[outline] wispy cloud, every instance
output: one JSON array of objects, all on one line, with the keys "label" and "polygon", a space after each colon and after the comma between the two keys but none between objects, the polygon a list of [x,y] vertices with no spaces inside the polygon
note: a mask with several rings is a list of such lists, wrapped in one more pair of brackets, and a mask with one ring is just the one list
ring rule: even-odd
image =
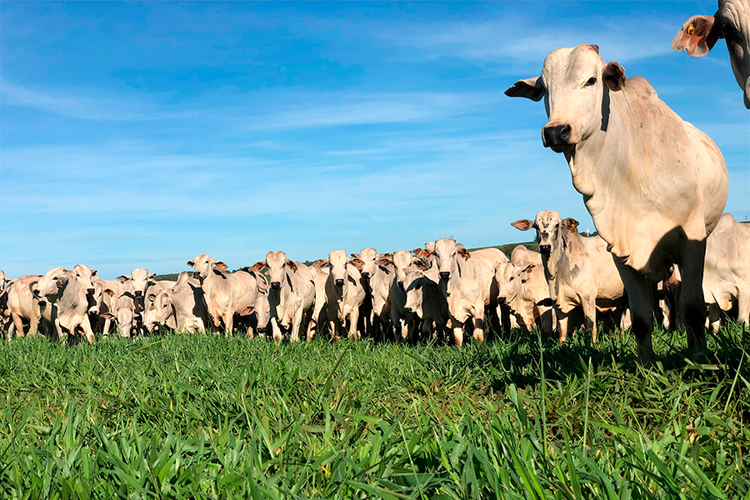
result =
[{"label": "wispy cloud", "polygon": [[0,84],[0,100],[3,105],[28,107],[77,119],[100,121],[137,121],[179,118],[189,116],[189,112],[167,113],[159,111],[153,106],[149,109],[143,109],[149,107],[141,98],[130,101],[109,96],[95,97],[89,96],[98,92],[88,90],[74,89],[47,91],[13,84],[6,79],[1,79]]},{"label": "wispy cloud", "polygon": [[445,93],[415,92],[413,93],[392,93],[352,94],[336,97],[337,104],[323,103],[313,103],[290,106],[290,109],[264,116],[255,117],[249,129],[258,130],[332,127],[350,125],[379,124],[413,122],[435,120],[472,112],[502,100],[502,95],[498,93]]}]

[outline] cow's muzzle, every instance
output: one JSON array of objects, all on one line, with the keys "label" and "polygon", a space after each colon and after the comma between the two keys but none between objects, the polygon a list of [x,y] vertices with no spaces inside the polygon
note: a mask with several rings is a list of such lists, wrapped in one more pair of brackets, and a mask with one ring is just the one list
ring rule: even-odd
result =
[{"label": "cow's muzzle", "polygon": [[260,334],[265,334],[267,329],[267,327],[263,326],[265,327],[259,327],[257,328],[257,332]]},{"label": "cow's muzzle", "polygon": [[271,282],[271,288],[277,290],[279,290],[281,287],[281,283],[277,281],[273,281],[275,282]]},{"label": "cow's muzzle", "polygon": [[339,287],[344,285],[344,279],[335,279],[335,282],[334,282],[336,286],[340,286]]},{"label": "cow's muzzle", "polygon": [[450,277],[450,273],[449,271],[439,272],[440,279],[447,281]]},{"label": "cow's muzzle", "polygon": [[370,275],[370,273],[368,272],[362,272],[361,275],[363,278],[368,279],[369,279]]},{"label": "cow's muzzle", "polygon": [[544,146],[550,148],[556,152],[562,152],[570,147],[571,127],[567,125],[546,126],[543,130],[543,140]]},{"label": "cow's muzzle", "polygon": [[135,291],[134,293],[136,297],[141,297],[143,294],[143,292],[141,291]]},{"label": "cow's muzzle", "polygon": [[540,245],[539,248],[539,252],[543,255],[549,256],[551,250],[551,246],[549,245]]},{"label": "cow's muzzle", "polygon": [[504,305],[506,302],[506,298],[504,297],[498,297],[497,300],[498,305]]}]

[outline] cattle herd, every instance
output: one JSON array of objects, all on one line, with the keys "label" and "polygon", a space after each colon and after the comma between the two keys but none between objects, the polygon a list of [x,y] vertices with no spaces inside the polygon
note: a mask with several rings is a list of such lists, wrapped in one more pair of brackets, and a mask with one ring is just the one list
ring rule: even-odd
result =
[{"label": "cattle herd", "polygon": [[[574,187],[580,193],[599,233],[586,238],[577,231],[578,222],[548,210],[511,224],[520,231],[535,229],[540,252],[516,246],[509,260],[498,248],[470,251],[452,238],[439,239],[413,251],[381,253],[370,247],[350,256],[340,249],[309,266],[288,259],[284,252],[268,252],[265,260],[229,274],[225,264],[202,253],[187,263],[195,272],[182,272],[176,281],[157,281],[144,269],[106,281],[85,265],[50,270],[44,275],[26,275],[10,281],[0,270],[0,325],[9,338],[46,331],[62,340],[80,332],[92,343],[98,330],[106,337],[114,327],[120,337],[132,337],[164,328],[185,332],[212,330],[229,334],[246,327],[248,336],[270,334],[278,343],[286,334],[292,342],[327,330],[333,339],[345,334],[354,341],[363,335],[383,339],[446,338],[461,346],[465,330],[476,341],[484,341],[487,320],[498,331],[519,327],[557,334],[561,343],[580,323],[596,342],[598,314],[614,318],[607,325],[631,329],[636,338],[639,360],[648,367],[653,361],[651,338],[655,320],[687,330],[688,345],[700,356],[706,349],[705,328],[716,330],[729,311],[746,328],[750,322],[750,227],[723,213],[728,193],[728,174],[721,152],[712,140],[672,111],[643,77],[625,78],[625,70],[616,62],[604,63],[595,44],[557,49],[547,56],[540,76],[517,81],[505,94],[544,102],[549,120],[542,130],[542,145],[566,156]],[[705,55],[721,37],[726,40],[735,76],[750,109],[750,7],[747,0],[724,0],[714,16],[692,16],[679,31],[671,46],[697,57]]]}]

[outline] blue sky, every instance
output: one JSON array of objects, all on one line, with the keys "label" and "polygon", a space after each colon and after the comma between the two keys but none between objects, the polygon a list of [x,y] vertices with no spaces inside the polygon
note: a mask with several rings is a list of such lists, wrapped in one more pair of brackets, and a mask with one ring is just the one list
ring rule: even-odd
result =
[{"label": "blue sky", "polygon": [[669,107],[712,137],[725,155],[731,181],[727,210],[740,219],[750,214],[750,117],[732,73],[723,41],[706,57],[697,60],[672,51],[669,44],[683,21],[693,14],[714,14],[716,2],[532,2],[378,4],[364,3],[70,3],[0,3],[0,8],[0,266],[11,277],[85,262],[108,278],[141,266],[160,273],[184,270],[186,261],[203,252],[236,268],[262,259],[268,250],[284,249],[295,260],[315,259],[340,248],[352,253],[371,245],[382,251],[413,248],[449,235],[471,247],[528,240],[508,223],[548,208],[581,220],[583,228],[594,229],[563,157],[541,147],[540,131],[546,120],[542,104],[503,96],[503,91],[518,79],[538,75],[547,52],[583,42],[599,44],[603,59],[620,61],[629,76],[646,76]]}]

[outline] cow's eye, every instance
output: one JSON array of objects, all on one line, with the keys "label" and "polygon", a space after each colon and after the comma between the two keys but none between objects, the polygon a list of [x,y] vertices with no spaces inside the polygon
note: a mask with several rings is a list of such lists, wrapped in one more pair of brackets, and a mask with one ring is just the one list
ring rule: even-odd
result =
[{"label": "cow's eye", "polygon": [[593,85],[596,83],[597,79],[596,77],[592,77],[585,83],[584,87],[588,87]]},{"label": "cow's eye", "polygon": [[522,278],[522,283],[526,283],[528,281],[523,279]]},{"label": "cow's eye", "polygon": [[514,279],[514,277],[510,277],[509,280],[509,281],[513,281]]}]

